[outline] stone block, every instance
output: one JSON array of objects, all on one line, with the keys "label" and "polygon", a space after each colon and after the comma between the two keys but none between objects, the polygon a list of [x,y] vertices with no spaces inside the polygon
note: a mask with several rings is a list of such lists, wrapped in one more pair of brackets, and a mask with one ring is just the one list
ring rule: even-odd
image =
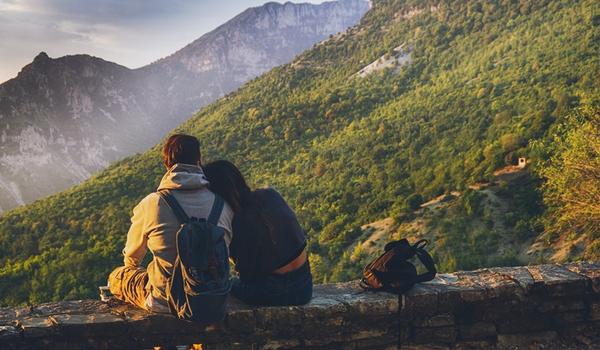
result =
[{"label": "stone block", "polygon": [[354,344],[350,344],[350,346],[346,348],[343,349],[346,350],[396,350],[398,349],[397,345],[393,344],[387,345],[379,345],[371,346],[368,344],[363,344],[360,342]]},{"label": "stone block", "polygon": [[459,296],[460,295],[461,302],[466,303],[477,303],[484,302],[492,298],[493,298],[493,292],[489,289],[484,286],[477,284],[467,280],[460,281],[465,284],[460,286]]},{"label": "stone block", "polygon": [[[18,317],[35,316],[48,316],[60,314],[71,314],[78,315],[111,313],[111,305],[99,300],[71,300],[69,301],[65,301],[49,303],[44,303],[33,307],[21,309]],[[122,303],[118,302],[112,305],[122,305]],[[133,306],[128,305],[125,307],[129,307],[133,308]]]},{"label": "stone block", "polygon": [[515,313],[512,318],[508,318],[499,320],[495,323],[498,334],[509,334],[529,332],[535,332],[547,330],[551,330],[556,328],[556,323],[553,319],[548,317],[545,315],[537,313],[530,313],[524,312],[522,313]]},{"label": "stone block", "polygon": [[420,344],[412,344],[408,345],[402,345],[401,348],[403,350],[450,350],[450,347],[446,345],[436,344],[418,345]]},{"label": "stone block", "polygon": [[595,321],[600,321],[600,302],[596,302],[598,303],[592,303],[590,307],[589,319]]},{"label": "stone block", "polygon": [[495,338],[497,334],[496,325],[492,323],[486,322],[479,322],[471,324],[464,324],[459,326],[459,338],[463,340],[482,340],[491,338]]},{"label": "stone block", "polygon": [[493,268],[489,268],[488,270],[494,273],[504,276],[504,277],[513,281],[520,287],[521,291],[516,293],[516,296],[522,298],[530,292],[534,286],[535,282],[529,271],[526,267],[495,267]]},{"label": "stone block", "polygon": [[492,301],[476,303],[465,303],[459,304],[455,313],[455,318],[457,323],[468,324],[479,322],[493,322],[507,318],[511,318],[516,314],[521,314],[525,312],[529,306],[524,306],[523,303],[516,303],[504,300],[495,302]]},{"label": "stone block", "polygon": [[587,290],[588,278],[571,271],[566,268],[559,265],[547,264],[549,265],[539,265],[527,267],[535,282],[534,286],[537,288],[543,289],[544,294],[552,297],[557,296],[565,296],[576,295],[581,296],[585,295]]},{"label": "stone block", "polygon": [[263,307],[254,309],[254,313],[256,320],[256,326],[263,335],[267,335],[276,339],[297,335],[301,335],[300,331],[304,322],[304,311],[301,307],[293,306],[286,307]]},{"label": "stone block", "polygon": [[413,324],[417,327],[437,327],[450,326],[454,326],[455,322],[454,314],[441,314],[421,319],[417,319]]},{"label": "stone block", "polygon": [[462,323],[489,322],[493,322],[507,318],[511,318],[516,314],[526,314],[534,311],[535,303],[531,302],[526,302],[514,300],[493,300],[485,303],[475,304],[463,304],[459,310],[462,314],[460,318]]},{"label": "stone block", "polygon": [[553,313],[551,314],[547,317],[551,317],[556,323],[560,325],[580,322],[584,321],[585,317],[585,313],[582,309],[581,311],[573,311],[569,312]]},{"label": "stone block", "polygon": [[[523,271],[516,270],[511,273],[497,269],[496,270],[488,269],[482,269],[478,270],[465,272],[457,272],[458,282],[455,284],[463,289],[467,292],[461,294],[462,298],[466,301],[497,300],[502,300],[520,298],[521,300],[526,290],[520,284],[518,279],[525,280],[528,278]],[[527,285],[526,281],[524,284]]]},{"label": "stone block", "polygon": [[7,308],[0,308],[0,326],[9,325],[13,325],[16,319],[17,319],[16,310],[15,308],[5,307]]},{"label": "stone block", "polygon": [[589,279],[592,289],[596,294],[600,294],[600,262],[579,262],[577,263],[573,263],[565,264],[564,267],[568,270],[583,276]]},{"label": "stone block", "polygon": [[494,341],[496,340],[492,341],[478,340],[480,341],[462,341],[454,345],[452,349],[455,350],[476,350],[495,349],[496,342]]},{"label": "stone block", "polygon": [[460,296],[461,288],[455,285],[458,279],[455,275],[449,274],[439,274],[434,280],[416,285],[401,298],[401,317],[406,320],[422,317],[428,315],[430,316],[442,313],[453,313],[460,302]]},{"label": "stone block", "polygon": [[338,300],[320,295],[317,295],[307,304],[302,307],[304,314],[304,319],[302,324],[299,328],[298,334],[311,343],[307,345],[318,346],[338,342],[343,342],[344,328],[344,323],[348,310],[348,306]]},{"label": "stone block", "polygon": [[234,332],[228,332],[224,323],[213,324],[209,325],[194,324],[193,322],[185,322],[187,323],[191,323],[196,332],[187,332],[183,335],[177,335],[181,339],[187,339],[184,337],[188,337],[189,341],[183,342],[183,344],[189,344],[196,343],[209,344],[222,343],[224,338],[229,342],[238,342],[244,337]]},{"label": "stone block", "polygon": [[27,338],[45,337],[58,334],[58,327],[51,321],[49,317],[27,317],[17,321],[18,326],[23,330],[23,336]]},{"label": "stone block", "polygon": [[301,346],[301,342],[299,340],[295,339],[292,339],[288,340],[279,340],[275,341],[273,340],[269,341],[266,343],[257,347],[258,349],[263,350],[273,350],[286,349],[295,348]]},{"label": "stone block", "polygon": [[229,329],[234,332],[249,333],[254,332],[257,326],[257,318],[255,314],[253,309],[241,309],[233,311],[229,311],[226,318],[226,324]]},{"label": "stone block", "polygon": [[534,344],[542,344],[554,341],[558,339],[558,333],[555,331],[545,331],[543,332],[528,333],[518,334],[499,334],[497,339],[497,343],[499,347],[510,347],[518,349],[523,348],[528,349]]},{"label": "stone block", "polygon": [[382,349],[391,348],[396,349],[396,345],[398,344],[398,340],[396,336],[385,334],[381,334],[381,335],[354,340],[351,344],[353,349]]},{"label": "stone block", "polygon": [[[346,310],[341,316],[343,320],[342,335],[348,339],[356,339],[355,337],[365,333],[375,332],[385,334],[391,333],[398,334],[398,322],[399,296],[390,293],[366,291],[359,287],[358,281],[342,283],[316,286],[314,293],[317,297],[322,296],[333,299],[345,306]],[[307,313],[304,318],[308,318]]]},{"label": "stone block", "polygon": [[576,338],[583,337],[591,339],[595,339],[597,344],[600,344],[600,322],[588,322],[590,321],[572,324],[571,324],[558,332],[561,337]]},{"label": "stone block", "polygon": [[454,327],[433,327],[421,328],[415,327],[413,330],[412,339],[415,343],[420,344],[426,344],[437,343],[446,344],[455,343],[457,336],[457,329]]},{"label": "stone block", "polygon": [[218,344],[208,345],[202,344],[202,346],[201,350],[255,350],[259,349],[259,346],[255,344],[246,343],[226,342],[228,343]]},{"label": "stone block", "polygon": [[400,317],[404,319],[410,320],[422,315],[435,315],[437,311],[438,301],[438,289],[428,284],[418,284],[401,297],[401,306]]},{"label": "stone block", "polygon": [[126,334],[128,330],[127,325],[124,319],[116,315],[104,313],[98,314],[79,315],[75,314],[61,314],[49,316],[50,321],[57,326],[61,334],[67,337],[82,338],[92,337],[111,336],[115,337],[121,335]]},{"label": "stone block", "polygon": [[23,331],[19,328],[14,326],[2,325],[4,326],[0,326],[0,344],[7,343],[7,342],[21,337],[21,332]]},{"label": "stone block", "polygon": [[400,297],[391,293],[366,291],[353,288],[352,289],[348,289],[346,293],[329,294],[328,296],[346,304],[349,308],[349,314],[361,317],[376,317],[394,315],[398,314],[399,306],[399,301]]},{"label": "stone block", "polygon": [[438,294],[438,300],[437,309],[436,313],[454,313],[457,309],[458,305],[460,305],[461,301],[459,290],[457,287],[440,285],[433,284],[432,286],[437,290]]},{"label": "stone block", "polygon": [[[345,339],[354,340],[370,339],[375,338],[384,337],[388,335],[388,334],[384,327],[380,327],[382,328],[378,328],[366,329],[354,332],[348,333],[345,335]],[[396,339],[395,335],[394,338]]]},{"label": "stone block", "polygon": [[326,336],[303,338],[303,348],[321,348],[325,349],[332,348],[342,348],[344,343],[347,341],[340,335],[335,334],[332,336]]},{"label": "stone block", "polygon": [[556,299],[544,301],[539,304],[536,309],[540,312],[545,313],[556,313],[572,311],[576,311],[585,310],[586,306],[584,302],[580,299],[576,300],[570,299],[564,299]]}]

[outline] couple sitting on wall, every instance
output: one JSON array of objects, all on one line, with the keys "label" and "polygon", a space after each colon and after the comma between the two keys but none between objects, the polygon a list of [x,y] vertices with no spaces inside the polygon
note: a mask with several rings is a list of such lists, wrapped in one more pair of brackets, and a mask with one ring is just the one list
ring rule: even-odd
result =
[{"label": "couple sitting on wall", "polygon": [[[195,258],[183,257],[181,234],[183,219],[177,208],[182,209],[183,216],[197,221],[215,223],[209,231],[222,232],[223,255],[226,274],[223,285],[225,301],[229,288],[232,295],[246,303],[253,305],[299,305],[307,303],[312,298],[312,278],[306,252],[306,234],[301,228],[294,213],[275,189],[259,189],[252,191],[246,183],[241,173],[232,163],[222,160],[203,165],[201,161],[200,145],[198,139],[190,135],[177,134],[169,137],[162,150],[164,164],[167,170],[161,181],[157,191],[148,195],[134,208],[124,250],[124,266],[116,268],[109,276],[110,291],[116,298],[153,312],[174,312],[173,305],[169,306],[174,272],[181,274],[177,267],[180,262]],[[227,253],[235,265],[239,278],[230,279]],[[146,269],[141,265],[148,250],[152,253],[152,259]],[[184,277],[198,277],[183,268]],[[191,287],[185,283],[182,289]],[[210,237],[205,242],[213,243]],[[197,313],[203,310],[193,310]]]}]

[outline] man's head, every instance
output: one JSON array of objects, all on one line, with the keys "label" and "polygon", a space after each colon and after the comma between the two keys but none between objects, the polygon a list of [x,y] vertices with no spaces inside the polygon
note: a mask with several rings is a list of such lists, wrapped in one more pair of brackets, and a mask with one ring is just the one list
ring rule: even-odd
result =
[{"label": "man's head", "polygon": [[174,134],[168,138],[163,147],[162,153],[163,157],[163,161],[166,168],[169,169],[175,164],[179,163],[195,165],[201,165],[201,161],[200,144],[197,138],[193,136],[182,134]]}]

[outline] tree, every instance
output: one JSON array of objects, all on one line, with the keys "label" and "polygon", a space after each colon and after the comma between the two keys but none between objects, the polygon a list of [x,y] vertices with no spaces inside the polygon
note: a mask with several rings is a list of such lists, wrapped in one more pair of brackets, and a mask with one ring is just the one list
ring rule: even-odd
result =
[{"label": "tree", "polygon": [[547,180],[543,187],[544,201],[548,207],[546,230],[550,233],[584,235],[590,243],[586,249],[586,254],[590,258],[597,259],[600,255],[600,108],[582,107],[567,117],[554,136],[555,149],[553,155],[546,166],[540,169],[540,174]]},{"label": "tree", "polygon": [[406,207],[412,210],[416,210],[420,208],[420,206],[423,202],[423,198],[421,194],[414,193],[406,198],[405,203]]}]

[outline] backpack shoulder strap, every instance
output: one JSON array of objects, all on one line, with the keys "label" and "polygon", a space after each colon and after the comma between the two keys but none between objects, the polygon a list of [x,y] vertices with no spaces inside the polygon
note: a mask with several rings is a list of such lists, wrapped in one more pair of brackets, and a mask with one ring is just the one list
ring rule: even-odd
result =
[{"label": "backpack shoulder strap", "polygon": [[224,201],[219,195],[215,194],[215,197],[211,211],[207,220],[210,223],[216,226],[217,226],[222,212],[224,207]]},{"label": "backpack shoulder strap", "polygon": [[183,224],[189,221],[189,217],[170,191],[168,190],[162,190],[157,192],[165,201],[173,212],[179,221]]}]

